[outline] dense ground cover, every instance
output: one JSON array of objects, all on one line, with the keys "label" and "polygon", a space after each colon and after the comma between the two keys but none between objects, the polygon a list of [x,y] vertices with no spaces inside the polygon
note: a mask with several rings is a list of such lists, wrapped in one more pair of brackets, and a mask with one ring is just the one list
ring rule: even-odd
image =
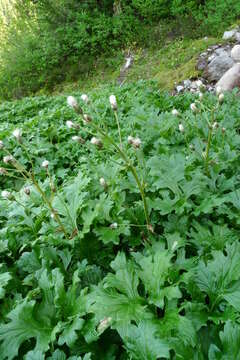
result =
[{"label": "dense ground cover", "polygon": [[[0,343],[0,359],[85,359],[228,359],[239,359],[240,326],[239,321],[240,301],[240,256],[239,233],[240,216],[239,123],[240,119],[239,98],[236,94],[226,96],[221,105],[216,96],[205,94],[202,101],[190,94],[174,97],[159,91],[154,83],[140,82],[120,88],[105,88],[90,94],[91,103],[83,103],[79,93],[74,94],[80,105],[93,119],[91,124],[83,124],[81,117],[67,104],[65,96],[28,98],[20,101],[4,103],[0,108],[0,137],[4,145],[0,151],[1,190],[10,191],[0,199]],[[117,125],[108,98],[112,92],[117,96],[118,113],[124,152],[130,161],[126,164],[110,141],[119,142]],[[130,165],[136,169],[147,203],[151,227],[147,228],[143,202]],[[17,128],[22,129],[22,143],[18,142],[12,133]],[[111,137],[107,139],[93,129],[96,124]],[[2,159],[10,153],[17,160],[6,163]],[[80,125],[79,129],[65,126],[68,120]],[[141,139],[134,148],[128,136]],[[93,135],[101,140],[102,148],[91,140]],[[33,181],[25,180],[23,176],[34,172]],[[194,100],[198,111],[194,113],[189,107]],[[24,167],[17,172],[12,171],[18,162]],[[71,140],[80,134],[82,143]],[[44,196],[37,191],[36,184],[44,191]],[[49,160],[49,166],[41,167],[44,160]],[[171,114],[175,107],[181,115]]]}]

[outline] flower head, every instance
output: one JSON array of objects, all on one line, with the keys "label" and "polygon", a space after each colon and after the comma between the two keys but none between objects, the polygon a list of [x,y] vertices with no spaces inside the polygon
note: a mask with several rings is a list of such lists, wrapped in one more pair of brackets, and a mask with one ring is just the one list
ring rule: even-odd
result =
[{"label": "flower head", "polygon": [[3,149],[4,147],[3,141],[1,139],[0,141],[0,149]]},{"label": "flower head", "polygon": [[128,136],[128,143],[131,144],[132,144],[132,143],[134,139],[132,136]]},{"label": "flower head", "polygon": [[0,168],[0,175],[6,175],[8,173],[6,169],[1,167]]},{"label": "flower head", "polygon": [[92,144],[100,148],[102,147],[102,143],[101,140],[95,137],[94,136],[91,140],[91,144]]},{"label": "flower head", "polygon": [[21,141],[22,133],[21,129],[18,129],[18,128],[14,130],[13,133],[12,133],[15,138],[19,141]]},{"label": "flower head", "polygon": [[82,101],[86,103],[86,105],[89,101],[89,99],[87,95],[86,94],[82,94],[81,97]]},{"label": "flower head", "polygon": [[218,97],[220,105],[221,104],[224,102],[224,94],[222,93],[220,93]]},{"label": "flower head", "polygon": [[214,122],[212,126],[213,129],[217,129],[219,126],[220,125],[216,122]]},{"label": "flower head", "polygon": [[80,136],[73,136],[72,139],[74,142],[83,143],[85,143],[85,140]]},{"label": "flower head", "polygon": [[115,95],[111,95],[109,98],[110,104],[112,108],[112,109],[116,111],[117,109],[117,101]]},{"label": "flower head", "polygon": [[99,180],[100,185],[104,187],[106,187],[106,185],[107,185],[105,180],[102,176]]},{"label": "flower head", "polygon": [[24,190],[23,190],[25,194],[29,196],[31,191],[30,192],[30,188],[29,187],[25,187]]},{"label": "flower head", "polygon": [[223,135],[226,131],[226,128],[224,126],[222,129],[222,130]]},{"label": "flower head", "polygon": [[3,157],[3,161],[6,165],[7,164],[14,161],[14,159],[12,155],[8,155]]},{"label": "flower head", "polygon": [[70,120],[69,120],[67,121],[66,122],[66,126],[70,129],[75,128],[73,129],[78,129],[79,127],[79,125],[74,123]]},{"label": "flower head", "polygon": [[179,116],[181,114],[177,111],[179,110],[173,109],[172,111],[172,115],[177,116]]},{"label": "flower head", "polygon": [[117,229],[118,228],[118,224],[116,222],[112,223],[109,227],[111,229]]},{"label": "flower head", "polygon": [[78,103],[75,97],[71,96],[68,96],[67,101],[68,105],[74,109],[77,110],[78,108]]},{"label": "flower head", "polygon": [[43,161],[41,166],[46,169],[48,169],[49,163],[49,161],[45,160]]},{"label": "flower head", "polygon": [[132,144],[135,148],[139,148],[141,144],[141,139],[139,138],[135,138],[132,140]]},{"label": "flower head", "polygon": [[90,123],[92,120],[92,118],[87,114],[83,114],[83,122],[86,123]]},{"label": "flower head", "polygon": [[7,199],[9,200],[13,198],[13,195],[8,191],[5,190],[1,192],[1,194],[2,198]]},{"label": "flower head", "polygon": [[193,113],[197,113],[198,110],[195,103],[192,103],[190,106],[191,109]]},{"label": "flower head", "polygon": [[181,122],[179,125],[179,131],[183,133],[184,132],[184,128]]}]

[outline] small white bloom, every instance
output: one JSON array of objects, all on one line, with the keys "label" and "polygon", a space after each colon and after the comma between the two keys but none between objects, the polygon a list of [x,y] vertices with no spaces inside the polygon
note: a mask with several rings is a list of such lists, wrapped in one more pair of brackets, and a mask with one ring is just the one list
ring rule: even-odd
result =
[{"label": "small white bloom", "polygon": [[78,129],[81,127],[79,125],[75,123],[70,120],[69,119],[66,123],[66,126],[70,129],[75,128],[73,129]]},{"label": "small white bloom", "polygon": [[19,141],[20,141],[22,136],[22,132],[20,128],[19,130],[18,128],[14,130],[13,133],[12,133],[15,138]]},{"label": "small white bloom", "polygon": [[112,320],[112,317],[107,317],[103,319],[102,319],[99,324],[97,328],[97,331],[100,332],[104,331],[110,324]]},{"label": "small white bloom", "polygon": [[53,220],[55,218],[55,214],[53,213],[52,212],[50,216]]},{"label": "small white bloom", "polygon": [[118,224],[116,223],[117,222],[113,223],[109,226],[111,230],[112,229],[117,229],[118,228]]},{"label": "small white bloom", "polygon": [[92,118],[87,114],[83,114],[83,122],[86,123],[90,123],[92,120]]},{"label": "small white bloom", "polygon": [[212,126],[213,129],[217,129],[219,125],[217,122],[214,122]]},{"label": "small white bloom", "polygon": [[8,191],[4,190],[3,192],[2,190],[1,196],[5,199],[11,199],[12,198],[12,194]]},{"label": "small white bloom", "polygon": [[216,89],[216,94],[218,95],[222,92],[222,88],[219,86],[217,86]]},{"label": "small white bloom", "polygon": [[181,114],[177,111],[179,110],[173,109],[172,111],[172,115],[177,116],[179,116]]},{"label": "small white bloom", "polygon": [[111,95],[109,98],[110,103],[113,110],[117,110],[117,101],[115,95]]},{"label": "small white bloom", "polygon": [[192,151],[193,150],[195,149],[193,144],[190,144],[189,147]]},{"label": "small white bloom", "polygon": [[105,179],[103,177],[99,179],[99,182],[101,186],[106,187],[107,184],[106,183]]},{"label": "small white bloom", "polygon": [[190,106],[191,109],[193,113],[196,113],[198,110],[195,103],[192,103]]},{"label": "small white bloom", "polygon": [[3,149],[4,147],[3,141],[0,140],[0,149]]},{"label": "small white bloom", "polygon": [[46,169],[47,169],[49,165],[49,161],[45,160],[42,162],[42,167]]},{"label": "small white bloom", "polygon": [[82,101],[86,103],[86,105],[89,101],[89,99],[87,95],[86,94],[82,94],[81,97]]},{"label": "small white bloom", "polygon": [[78,108],[78,104],[76,98],[72,96],[68,96],[67,101],[68,105],[74,109],[77,109]]},{"label": "small white bloom", "polygon": [[3,157],[3,161],[6,165],[7,164],[13,161],[14,160],[13,156],[9,155]]},{"label": "small white bloom", "polygon": [[222,133],[225,133],[226,132],[226,128],[224,126],[222,129]]},{"label": "small white bloom", "polygon": [[1,167],[0,168],[0,175],[6,175],[8,173],[6,169]]},{"label": "small white bloom", "polygon": [[184,131],[184,127],[180,122],[179,127],[179,131],[183,133]]},{"label": "small white bloom", "polygon": [[30,192],[30,188],[29,187],[25,187],[24,190],[23,190],[25,194],[29,196],[31,191]]},{"label": "small white bloom", "polygon": [[95,137],[94,136],[91,140],[91,144],[98,146],[98,147],[102,147],[102,143],[101,140]]},{"label": "small white bloom", "polygon": [[199,100],[202,101],[203,97],[203,93],[201,91],[199,94]]},{"label": "small white bloom", "polygon": [[72,136],[72,139],[74,142],[83,143],[85,142],[83,138],[79,136]]},{"label": "small white bloom", "polygon": [[224,94],[222,93],[220,93],[218,99],[219,99],[219,103],[222,104],[224,100]]},{"label": "small white bloom", "polygon": [[128,136],[128,143],[131,144],[132,144],[132,143],[134,139],[132,136]]},{"label": "small white bloom", "polygon": [[75,124],[71,121],[70,120],[66,121],[66,125],[69,129],[74,128],[75,128]]},{"label": "small white bloom", "polygon": [[141,144],[141,139],[139,138],[135,138],[132,140],[132,144],[135,148],[139,148]]}]

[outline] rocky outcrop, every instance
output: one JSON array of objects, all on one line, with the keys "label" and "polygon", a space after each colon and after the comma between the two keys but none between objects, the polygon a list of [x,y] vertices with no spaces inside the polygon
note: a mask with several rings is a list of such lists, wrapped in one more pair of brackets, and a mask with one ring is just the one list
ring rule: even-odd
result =
[{"label": "rocky outcrop", "polygon": [[233,66],[224,74],[218,82],[217,81],[216,87],[220,87],[222,91],[230,91],[237,87],[240,88],[240,45],[235,45],[237,46],[234,46],[231,52],[231,56],[233,61],[235,62]]},{"label": "rocky outcrop", "polygon": [[224,73],[228,70],[234,65],[234,61],[231,57],[231,45],[215,45],[208,48],[207,51],[200,54],[197,65],[197,70],[203,71],[203,76],[209,83],[213,83],[218,81],[222,77]]}]

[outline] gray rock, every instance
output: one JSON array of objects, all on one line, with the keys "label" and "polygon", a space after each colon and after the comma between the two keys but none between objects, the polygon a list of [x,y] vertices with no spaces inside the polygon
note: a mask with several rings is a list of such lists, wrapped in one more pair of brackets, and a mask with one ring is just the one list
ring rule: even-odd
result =
[{"label": "gray rock", "polygon": [[235,34],[237,33],[237,29],[234,29],[230,31],[225,31],[223,35],[223,39],[225,40],[229,40],[234,38]]},{"label": "gray rock", "polygon": [[208,62],[210,63],[215,57],[215,55],[213,53],[212,55],[208,57]]},{"label": "gray rock", "polygon": [[184,87],[186,88],[190,88],[192,83],[191,80],[187,79],[188,80],[184,80],[183,83]]},{"label": "gray rock", "polygon": [[240,62],[240,45],[235,45],[232,50],[231,52],[231,56],[234,61],[236,62]]},{"label": "gray rock", "polygon": [[208,65],[206,69],[204,74],[207,79],[211,82],[214,82],[219,80],[227,70],[228,70],[234,65],[234,61],[233,60],[228,52],[222,49],[218,49],[214,52],[218,54]]},{"label": "gray rock", "polygon": [[198,60],[197,67],[196,65],[197,70],[201,71],[205,69],[207,65],[207,62],[205,58],[200,57]]},{"label": "gray rock", "polygon": [[180,85],[179,84],[176,88],[177,92],[179,93],[184,91],[184,86]]},{"label": "gray rock", "polygon": [[237,42],[240,42],[240,32],[238,32],[235,34],[235,38]]},{"label": "gray rock", "polygon": [[224,91],[230,91],[237,87],[239,88],[240,86],[240,63],[236,63],[233,67],[226,72],[218,82],[216,85],[217,88],[218,86]]}]

